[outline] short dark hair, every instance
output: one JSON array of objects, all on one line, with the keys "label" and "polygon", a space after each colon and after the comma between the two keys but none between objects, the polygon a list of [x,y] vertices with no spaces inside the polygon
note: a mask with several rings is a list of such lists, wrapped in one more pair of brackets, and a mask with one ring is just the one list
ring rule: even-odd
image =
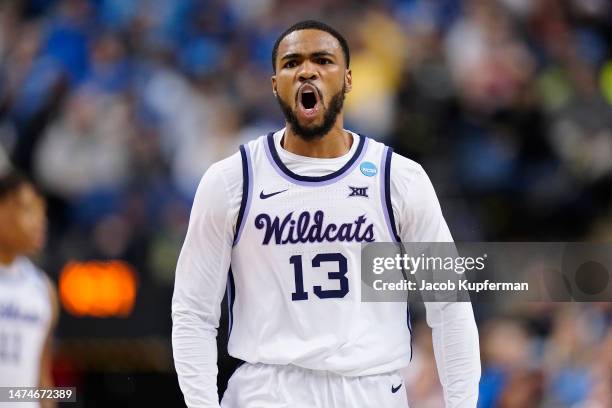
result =
[{"label": "short dark hair", "polygon": [[279,44],[285,37],[295,31],[310,29],[320,30],[328,33],[337,39],[343,51],[346,66],[348,69],[350,62],[350,53],[347,41],[340,33],[330,26],[322,22],[314,20],[304,20],[306,21],[301,21],[293,25],[283,32],[277,39],[274,45],[272,53],[272,62],[273,72],[276,73],[276,61]]},{"label": "short dark hair", "polygon": [[17,190],[24,185],[32,184],[27,177],[17,170],[13,169],[9,169],[3,173],[0,171],[0,200],[2,200]]}]

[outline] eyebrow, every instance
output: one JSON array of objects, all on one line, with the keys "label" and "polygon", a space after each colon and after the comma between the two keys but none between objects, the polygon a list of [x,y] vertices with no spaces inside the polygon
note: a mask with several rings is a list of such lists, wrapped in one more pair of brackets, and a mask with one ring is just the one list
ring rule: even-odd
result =
[{"label": "eyebrow", "polygon": [[[310,54],[308,54],[312,57],[324,57],[322,56],[331,57],[335,57],[335,54],[332,53],[328,51],[317,51]],[[281,57],[281,61],[284,60],[298,58],[303,56],[305,54],[297,53],[290,53]]]}]

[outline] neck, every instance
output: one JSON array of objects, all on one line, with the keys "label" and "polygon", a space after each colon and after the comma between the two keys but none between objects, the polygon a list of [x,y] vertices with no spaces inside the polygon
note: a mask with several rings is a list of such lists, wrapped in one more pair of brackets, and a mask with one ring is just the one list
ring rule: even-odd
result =
[{"label": "neck", "polygon": [[6,266],[12,264],[13,262],[16,258],[18,254],[6,248],[1,248],[0,246],[0,265],[4,265]]},{"label": "neck", "polygon": [[288,123],[287,125],[283,140],[283,148],[288,151],[297,155],[316,158],[335,158],[345,155],[350,150],[353,140],[352,136],[347,132],[343,130],[343,120],[339,117],[332,129],[322,137],[312,140],[304,140],[293,131]]}]

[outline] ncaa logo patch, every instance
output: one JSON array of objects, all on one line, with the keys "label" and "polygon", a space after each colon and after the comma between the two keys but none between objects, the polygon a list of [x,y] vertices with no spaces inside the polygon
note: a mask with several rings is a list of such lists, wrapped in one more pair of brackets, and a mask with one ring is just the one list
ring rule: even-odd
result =
[{"label": "ncaa logo patch", "polygon": [[376,175],[378,171],[377,167],[374,163],[370,162],[362,162],[360,166],[360,171],[361,169],[362,174],[368,177],[372,177]]}]

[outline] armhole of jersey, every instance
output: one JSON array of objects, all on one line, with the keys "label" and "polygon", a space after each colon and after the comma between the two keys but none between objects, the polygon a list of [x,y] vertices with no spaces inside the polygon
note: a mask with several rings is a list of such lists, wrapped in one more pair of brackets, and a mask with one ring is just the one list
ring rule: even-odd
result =
[{"label": "armhole of jersey", "polygon": [[412,361],[413,355],[413,344],[414,336],[412,324],[412,317],[410,309],[410,302],[407,302],[407,324],[410,335],[410,361]]},{"label": "armhole of jersey", "polygon": [[[391,172],[391,162],[393,151],[393,149],[385,146],[382,157],[381,173],[383,178],[382,187],[383,193],[381,196],[385,218],[391,236],[392,236],[396,243],[401,243],[401,239],[398,234],[392,207],[390,178]],[[410,336],[410,361],[412,361],[413,355],[413,343],[414,335],[412,325],[412,319],[409,302],[407,302],[406,317],[407,321],[406,321]],[[403,251],[403,247],[400,245],[400,251]]]},{"label": "armhole of jersey", "polygon": [[[253,180],[250,155],[248,145],[241,145],[240,148],[243,181],[241,203],[237,218],[235,235],[233,245],[235,246],[239,241],[244,225],[244,221],[246,218],[250,204],[252,192],[252,186]],[[233,323],[233,308],[235,297],[235,284],[231,266],[229,267],[226,289],[227,296],[228,318],[228,339],[231,334]]]},{"label": "armhole of jersey", "polygon": [[227,286],[226,290],[227,292],[228,322],[228,340],[232,330],[233,324],[233,308],[235,297],[235,286],[234,279],[232,271],[230,266],[228,273]]},{"label": "armhole of jersey", "polygon": [[252,182],[253,184],[252,175],[251,159],[250,157],[248,145],[241,145],[240,150],[242,166],[242,172],[243,180],[241,204],[239,210],[236,226],[236,230],[233,245],[235,246],[239,241],[244,225],[244,221],[246,218],[250,206],[252,191]]},{"label": "armhole of jersey", "polygon": [[36,285],[40,290],[50,306],[52,308],[51,301],[51,297],[49,291],[49,286],[51,283],[50,277],[41,269],[32,262],[31,260],[27,259],[27,271],[25,275],[30,275],[35,282]]},{"label": "armhole of jersey", "polygon": [[381,195],[383,210],[388,229],[392,238],[396,242],[402,242],[397,232],[392,206],[391,199],[390,177],[391,173],[391,161],[393,150],[392,148],[385,146],[382,157],[381,171],[383,179],[381,185],[383,192]]}]

